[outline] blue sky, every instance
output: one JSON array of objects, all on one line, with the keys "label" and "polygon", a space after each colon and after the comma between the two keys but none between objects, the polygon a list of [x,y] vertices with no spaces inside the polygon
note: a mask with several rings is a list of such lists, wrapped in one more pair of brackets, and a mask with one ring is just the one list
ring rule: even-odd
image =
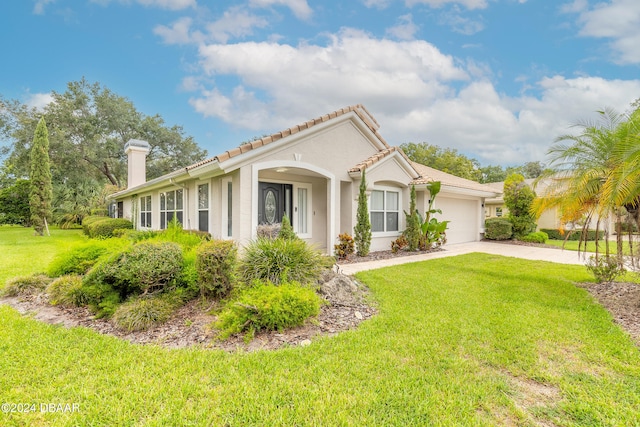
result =
[{"label": "blue sky", "polygon": [[636,0],[589,1],[585,0],[355,0],[349,1],[279,0],[206,1],[202,0],[11,0],[0,4],[0,36],[4,66],[0,67],[0,96],[38,106],[47,104],[51,91],[64,92],[67,83],[85,78],[90,82],[97,82],[132,101],[138,110],[148,115],[160,114],[169,125],[178,124],[213,156],[254,137],[269,134],[348,105],[362,103],[381,124],[380,132],[390,144],[424,141],[457,150],[486,164],[512,165],[545,158],[546,151],[556,136],[574,131],[569,126],[581,120],[596,119],[596,111],[609,106],[623,113],[640,94],[640,3]]}]

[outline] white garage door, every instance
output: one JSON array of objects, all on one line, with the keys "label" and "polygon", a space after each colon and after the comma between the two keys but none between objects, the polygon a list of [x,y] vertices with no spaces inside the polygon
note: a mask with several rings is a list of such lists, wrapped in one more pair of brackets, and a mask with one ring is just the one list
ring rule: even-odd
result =
[{"label": "white garage door", "polygon": [[472,200],[443,197],[439,194],[435,201],[435,208],[442,210],[442,215],[437,214],[438,220],[450,220],[447,231],[447,243],[451,244],[477,241],[479,238],[479,211],[480,205],[477,200]]}]

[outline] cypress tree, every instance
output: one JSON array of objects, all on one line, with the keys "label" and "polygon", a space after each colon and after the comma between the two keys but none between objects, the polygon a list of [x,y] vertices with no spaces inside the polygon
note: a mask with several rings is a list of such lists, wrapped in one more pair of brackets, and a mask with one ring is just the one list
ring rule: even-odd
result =
[{"label": "cypress tree", "polygon": [[49,155],[49,145],[48,132],[44,118],[41,118],[36,128],[30,154],[30,187],[29,202],[31,217],[31,221],[34,227],[36,234],[42,236],[45,228],[48,234],[47,218],[51,218],[52,186],[52,180]]},{"label": "cypress tree", "polygon": [[365,172],[363,168],[359,191],[357,213],[357,223],[354,229],[354,237],[357,255],[362,256],[367,256],[370,250],[371,236],[371,226],[369,216],[368,205],[367,201],[366,188]]},{"label": "cypress tree", "polygon": [[419,249],[422,232],[421,228],[420,221],[416,207],[416,193],[415,186],[412,184],[410,194],[410,206],[409,213],[405,212],[406,220],[406,227],[404,234],[408,242],[408,251],[415,251]]}]

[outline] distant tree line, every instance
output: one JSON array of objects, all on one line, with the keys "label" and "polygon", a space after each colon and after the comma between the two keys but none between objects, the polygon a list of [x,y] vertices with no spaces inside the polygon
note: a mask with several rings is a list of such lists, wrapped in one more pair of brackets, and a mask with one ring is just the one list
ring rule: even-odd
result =
[{"label": "distant tree line", "polygon": [[449,148],[444,148],[424,142],[420,143],[412,143],[404,143],[400,146],[410,159],[416,162],[456,176],[482,183],[502,182],[506,180],[507,176],[516,173],[520,174],[527,179],[539,177],[545,170],[545,165],[539,161],[527,162],[519,166],[511,166],[504,168],[498,165],[481,166],[477,160],[466,156],[455,149]]}]

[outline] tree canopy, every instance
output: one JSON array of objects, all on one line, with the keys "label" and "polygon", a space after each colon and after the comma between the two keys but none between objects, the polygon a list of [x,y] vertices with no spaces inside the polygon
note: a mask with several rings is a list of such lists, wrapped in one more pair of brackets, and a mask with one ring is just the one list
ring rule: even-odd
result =
[{"label": "tree canopy", "polygon": [[126,186],[127,169],[124,145],[129,139],[142,139],[151,143],[151,150],[147,158],[147,178],[152,179],[201,160],[207,156],[206,151],[200,148],[191,136],[186,136],[181,125],[168,126],[160,115],[148,116],[138,111],[130,100],[113,92],[99,83],[91,83],[84,79],[68,83],[65,91],[60,93],[53,91],[51,95],[52,101],[42,110],[31,108],[16,100],[8,100],[0,97],[0,137],[9,143],[0,149],[0,188],[7,188],[19,179],[29,178],[31,164],[30,155],[35,128],[42,116],[48,125],[49,152],[54,196],[54,212],[59,221],[68,222],[69,218],[80,220],[89,209],[99,207],[86,204],[104,201],[104,189],[109,188],[113,191]]},{"label": "tree canopy", "polygon": [[423,142],[421,143],[405,143],[400,146],[410,159],[416,162],[451,174],[460,177],[482,183],[502,182],[506,180],[507,176],[513,173],[521,174],[526,179],[533,178],[537,178],[545,171],[545,165],[538,161],[527,162],[522,165],[516,166],[511,166],[504,168],[499,165],[480,166],[480,163],[476,159],[468,157],[454,149],[441,147]]},{"label": "tree canopy", "polygon": [[53,168],[53,183],[77,183],[91,178],[102,184],[109,183],[122,188],[126,183],[126,157],[123,150],[124,145],[130,138],[148,140],[152,147],[147,159],[147,176],[151,179],[200,160],[208,155],[205,150],[200,149],[191,136],[185,136],[182,126],[167,126],[160,115],[147,116],[137,110],[131,101],[96,83],[83,80],[68,83],[66,92],[51,92],[52,100],[41,112],[14,100],[8,101],[0,98],[0,130],[10,143],[5,149],[6,158],[3,163],[5,173],[9,172],[16,178],[28,177],[30,141],[40,116],[44,117],[49,126],[50,155]]}]

